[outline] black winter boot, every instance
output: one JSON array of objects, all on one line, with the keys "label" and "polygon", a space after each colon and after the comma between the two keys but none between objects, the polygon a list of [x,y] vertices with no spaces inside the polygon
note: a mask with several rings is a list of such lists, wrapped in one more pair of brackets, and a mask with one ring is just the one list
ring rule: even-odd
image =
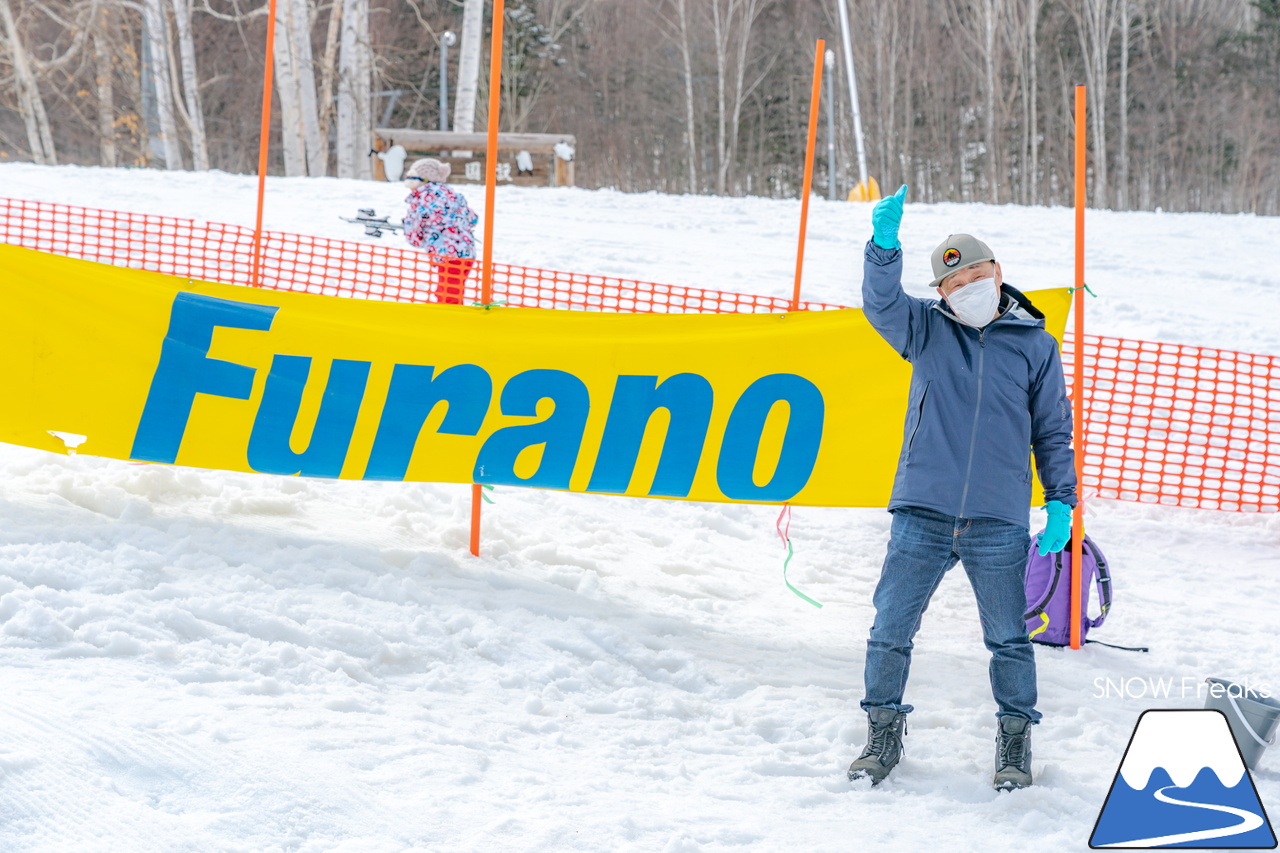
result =
[{"label": "black winter boot", "polygon": [[907,732],[906,715],[891,708],[872,708],[868,713],[869,724],[867,742],[860,757],[849,766],[848,775],[850,781],[870,777],[874,786],[882,781],[899,761],[903,753],[903,738]]},{"label": "black winter boot", "polygon": [[994,787],[998,790],[1010,790],[1028,787],[1033,784],[1031,770],[1031,721],[1026,718],[1011,715],[1000,717],[997,738],[995,765]]}]

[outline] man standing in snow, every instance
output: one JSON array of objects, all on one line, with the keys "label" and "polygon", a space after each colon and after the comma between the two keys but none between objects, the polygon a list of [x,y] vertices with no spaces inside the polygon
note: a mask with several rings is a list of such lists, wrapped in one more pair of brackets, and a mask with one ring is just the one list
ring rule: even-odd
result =
[{"label": "man standing in snow", "polygon": [[1028,529],[1031,483],[1030,452],[1034,452],[1049,519],[1038,546],[1041,554],[1061,551],[1068,540],[1076,490],[1071,415],[1057,343],[1045,329],[1043,316],[1021,292],[1003,283],[1001,268],[986,244],[966,234],[952,234],[932,252],[932,269],[940,300],[910,298],[901,287],[902,254],[898,234],[907,186],[878,203],[872,212],[873,236],[864,253],[863,309],[870,323],[913,368],[904,436],[889,508],[893,516],[890,542],[873,600],[876,612],[867,645],[863,707],[869,717],[868,743],[849,769],[849,779],[883,780],[900,760],[910,705],[903,703],[915,635],[929,601],[948,569],[963,562],[977,601],[985,645],[991,653],[989,672],[998,723],[994,785],[998,790],[1031,786],[1030,726],[1039,721],[1034,653],[1025,625],[1024,571],[1030,542]]}]

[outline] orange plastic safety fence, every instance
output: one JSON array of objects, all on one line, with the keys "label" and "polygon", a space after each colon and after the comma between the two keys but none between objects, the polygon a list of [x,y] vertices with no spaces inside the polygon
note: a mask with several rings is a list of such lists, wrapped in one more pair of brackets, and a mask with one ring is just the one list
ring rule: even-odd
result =
[{"label": "orange plastic safety fence", "polygon": [[[252,273],[253,230],[245,227],[146,214],[99,210],[46,202],[0,199],[0,242],[110,264],[223,283],[249,285]],[[263,232],[261,287],[352,298],[412,302],[442,302],[440,279],[450,273],[448,265],[417,249],[276,232]],[[643,313],[760,313],[788,311],[790,304],[787,298],[744,294],[494,263],[493,300],[510,306]],[[469,303],[481,299],[478,260],[464,284],[462,301]],[[801,310],[835,309],[836,305],[806,301]]]},{"label": "orange plastic safety fence", "polygon": [[[1085,335],[1085,457],[1084,494],[1169,505],[1238,511],[1269,512],[1280,510],[1280,357],[1193,346]],[[1063,362],[1071,365],[1075,343],[1069,335],[1064,345]]]},{"label": "orange plastic safety fence", "polygon": [[[1280,511],[1280,358],[1192,346],[1086,335],[1085,474],[1082,494],[1171,505],[1241,511]],[[248,285],[251,273],[253,229],[172,217],[98,210],[44,202],[0,199],[0,242],[106,263],[216,282]],[[264,232],[262,287],[354,298],[415,302],[441,301],[436,288],[442,270],[418,250],[276,232]],[[791,304],[787,298],[734,293],[494,263],[494,299],[513,306],[621,312],[704,313],[786,312]],[[473,270],[462,297],[467,302],[479,301],[479,270]],[[1072,363],[1074,343],[1069,332],[1064,345],[1063,364]],[[802,310],[836,309],[836,304],[804,302]]]}]

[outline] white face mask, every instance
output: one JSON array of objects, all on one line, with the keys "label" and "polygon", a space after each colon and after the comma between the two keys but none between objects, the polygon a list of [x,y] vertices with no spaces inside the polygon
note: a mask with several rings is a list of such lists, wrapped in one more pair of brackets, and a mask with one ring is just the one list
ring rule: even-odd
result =
[{"label": "white face mask", "polygon": [[995,318],[1000,301],[1000,291],[996,288],[994,276],[968,283],[954,291],[945,298],[953,314],[963,323],[981,329]]}]

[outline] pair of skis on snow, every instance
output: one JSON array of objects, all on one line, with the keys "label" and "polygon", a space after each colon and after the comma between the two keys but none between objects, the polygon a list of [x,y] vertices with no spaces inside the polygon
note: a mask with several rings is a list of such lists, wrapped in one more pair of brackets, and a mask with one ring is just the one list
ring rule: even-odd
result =
[{"label": "pair of skis on snow", "polygon": [[364,226],[366,236],[381,237],[384,231],[395,233],[403,230],[403,222],[391,222],[388,216],[378,216],[373,208],[358,210],[358,215],[354,217],[338,217],[344,221]]}]

